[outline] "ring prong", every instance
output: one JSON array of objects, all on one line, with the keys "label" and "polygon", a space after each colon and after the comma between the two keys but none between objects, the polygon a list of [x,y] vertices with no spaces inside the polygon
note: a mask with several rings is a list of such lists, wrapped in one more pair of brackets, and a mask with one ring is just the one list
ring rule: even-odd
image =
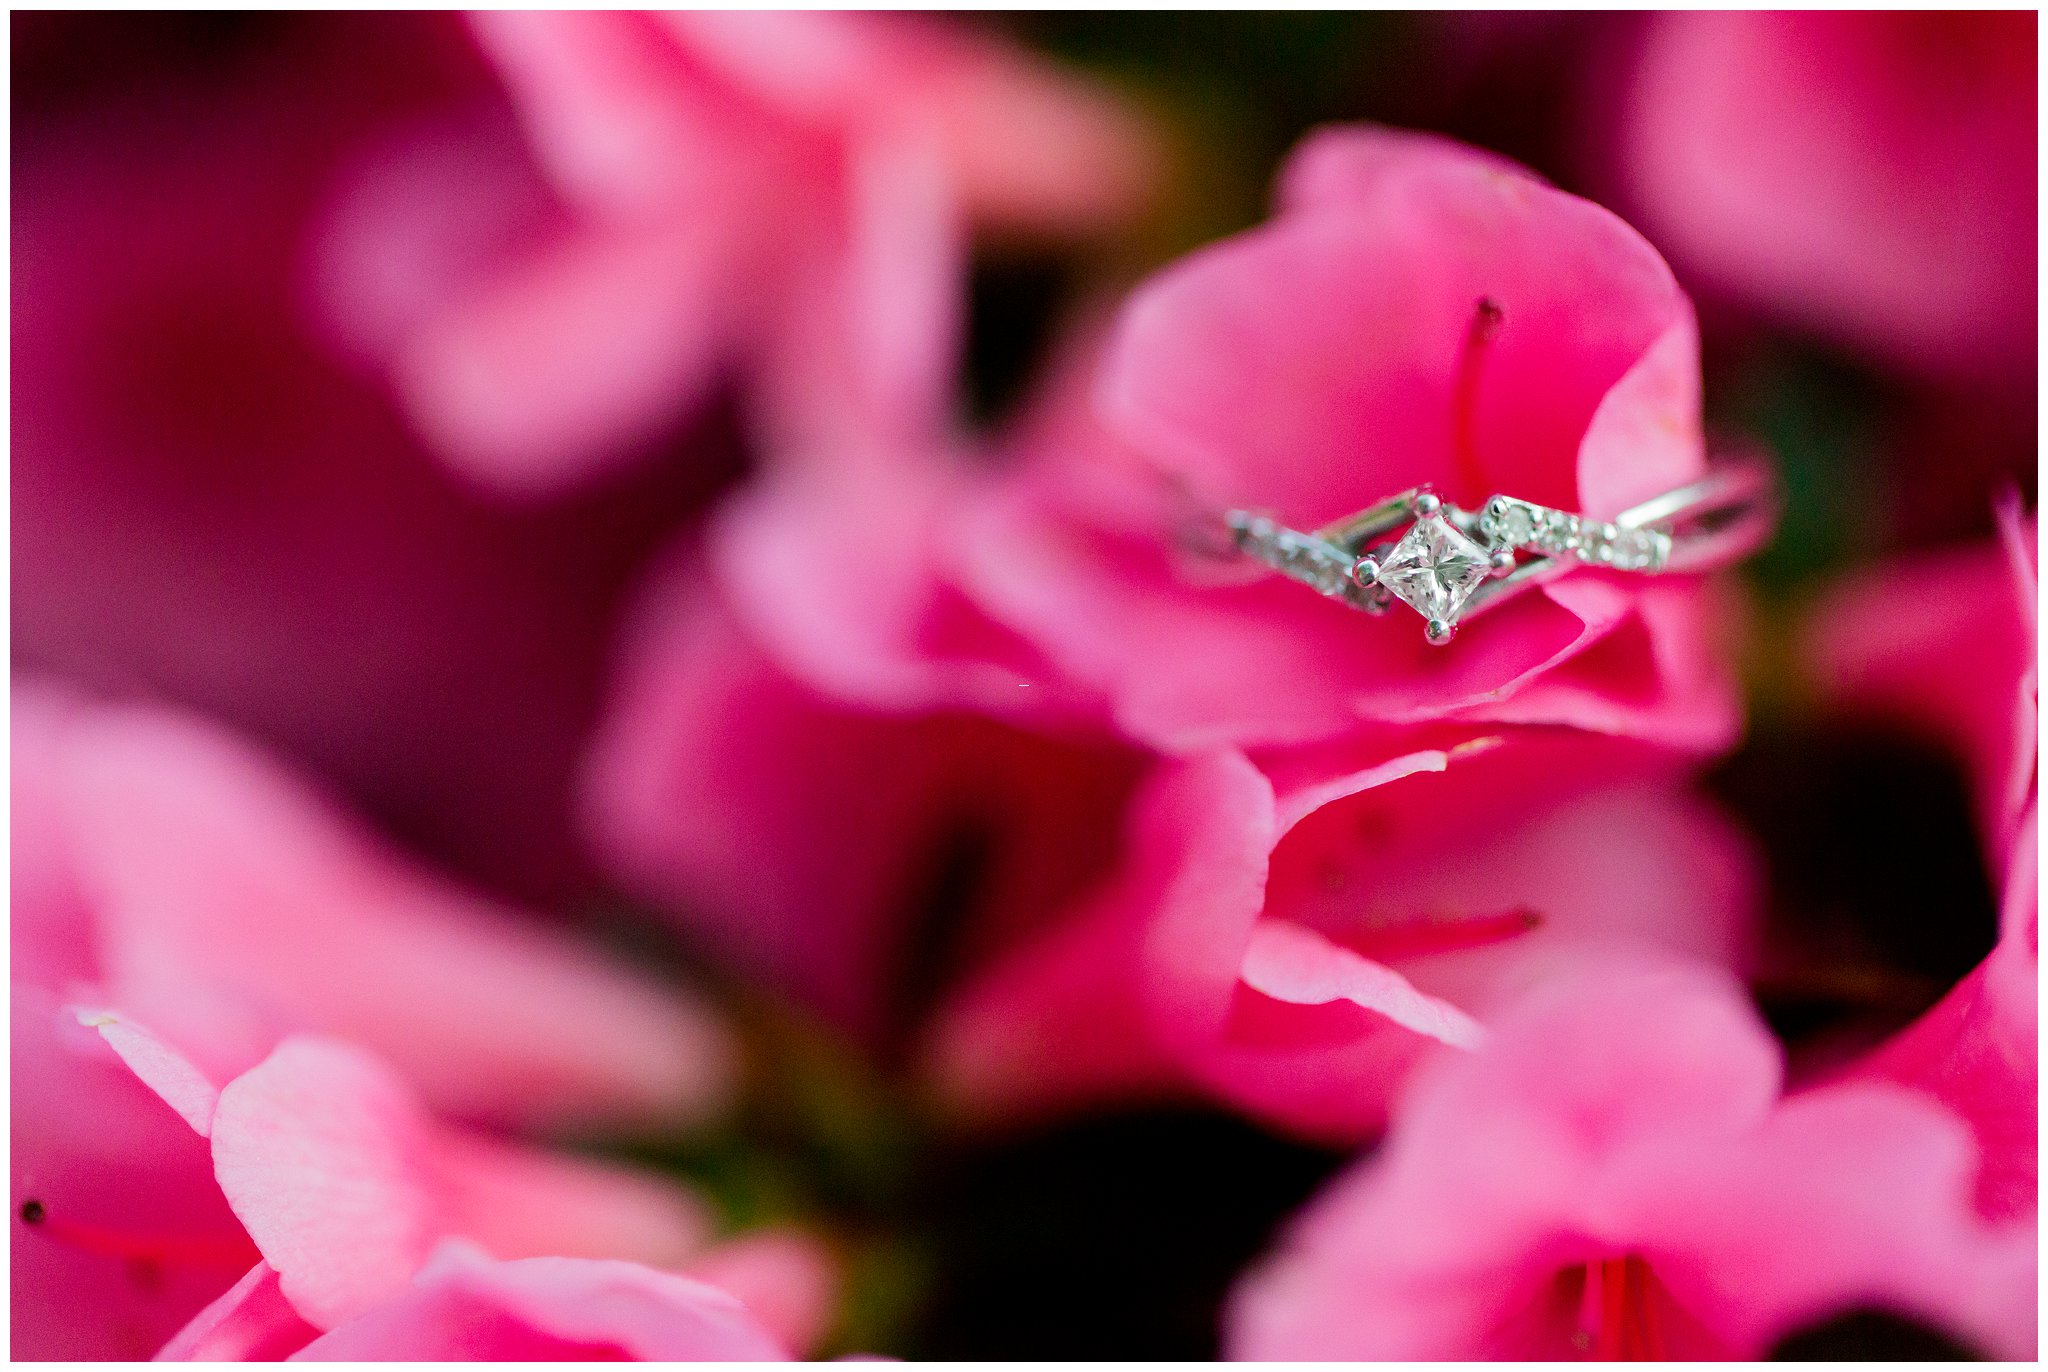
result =
[{"label": "ring prong", "polygon": [[1351,578],[1355,584],[1361,588],[1369,588],[1376,583],[1379,573],[1379,565],[1373,557],[1361,556],[1354,563],[1350,573]]},{"label": "ring prong", "polygon": [[1419,517],[1425,518],[1438,513],[1442,507],[1441,498],[1431,491],[1424,490],[1415,497],[1413,504],[1414,513]]},{"label": "ring prong", "polygon": [[1518,565],[1514,550],[1503,548],[1495,551],[1490,555],[1489,562],[1490,575],[1497,578],[1506,576],[1513,572]]},{"label": "ring prong", "polygon": [[1432,646],[1444,646],[1452,640],[1455,630],[1452,624],[1441,619],[1432,619],[1427,622],[1425,630],[1425,638]]}]

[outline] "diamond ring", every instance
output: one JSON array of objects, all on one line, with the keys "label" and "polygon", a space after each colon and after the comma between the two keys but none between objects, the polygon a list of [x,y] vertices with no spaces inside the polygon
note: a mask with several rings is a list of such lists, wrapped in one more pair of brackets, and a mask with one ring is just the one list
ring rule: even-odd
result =
[{"label": "diamond ring", "polygon": [[1492,496],[1478,511],[1463,511],[1424,487],[1413,488],[1311,533],[1299,532],[1256,510],[1231,510],[1222,517],[1232,546],[1263,566],[1367,613],[1382,614],[1398,599],[1423,616],[1429,643],[1448,644],[1460,622],[1485,612],[1520,592],[1582,567],[1642,574],[1704,572],[1733,562],[1764,546],[1776,522],[1778,498],[1771,470],[1758,460],[1724,462],[1699,480],[1601,520],[1501,495]]}]

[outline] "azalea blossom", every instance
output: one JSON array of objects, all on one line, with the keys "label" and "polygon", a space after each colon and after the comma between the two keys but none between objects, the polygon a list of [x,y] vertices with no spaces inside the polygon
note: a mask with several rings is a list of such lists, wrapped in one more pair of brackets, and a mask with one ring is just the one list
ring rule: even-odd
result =
[{"label": "azalea blossom", "polygon": [[1726,745],[1736,727],[1735,701],[1711,649],[1719,633],[1710,587],[1602,573],[1564,577],[1463,631],[1454,652],[1428,647],[1412,623],[1373,620],[1277,578],[1222,578],[1185,552],[1187,529],[1230,508],[1268,509],[1292,528],[1315,528],[1419,483],[1473,509],[1496,492],[1602,515],[1683,484],[1704,471],[1695,328],[1689,304],[1652,248],[1607,211],[1552,189],[1503,160],[1435,138],[1351,126],[1316,133],[1288,161],[1270,222],[1171,264],[1125,302],[1100,360],[1092,413],[1069,402],[1023,439],[1018,474],[995,485],[958,555],[977,604],[1106,701],[1119,728],[1164,752],[1336,743],[1372,725],[1457,719],[1569,725],[1703,752]]},{"label": "azalea blossom", "polygon": [[[1291,1129],[1340,1142],[1371,1136],[1407,1073],[1434,1043],[1476,1049],[1496,1008],[1549,969],[1592,946],[1647,945],[1738,968],[1747,960],[1756,878],[1746,844],[1708,806],[1650,770],[1623,784],[1596,780],[1626,770],[1598,750],[1638,747],[1514,729],[1406,750],[1389,745],[1334,775],[1320,769],[1325,756],[1251,758],[1225,749],[1161,769],[1132,809],[1123,868],[1073,917],[964,988],[935,1029],[931,1070],[966,1109],[1011,1112],[1109,1083],[1123,1090],[1204,1088]],[[1089,1033],[1097,1021],[1138,1026],[1139,1034]]]},{"label": "azalea blossom", "polygon": [[[681,993],[610,965],[563,936],[408,867],[340,816],[315,790],[219,729],[156,707],[105,705],[38,683],[14,692],[14,1254],[15,1346],[29,1356],[144,1357],[264,1256],[300,1315],[317,1324],[408,1278],[441,1236],[459,1234],[502,1256],[584,1255],[674,1265],[706,1254],[711,1219],[685,1189],[478,1131],[465,1122],[532,1128],[574,1122],[688,1124],[718,1110],[729,1087],[731,1048],[722,1025]],[[772,1251],[724,1260],[739,1285],[763,1285],[779,1322],[815,1333],[816,1279]]]},{"label": "azalea blossom", "polygon": [[275,1274],[260,1266],[242,1286],[197,1318],[162,1355],[163,1360],[269,1359],[407,1361],[782,1361],[788,1351],[731,1296],[711,1285],[629,1263],[569,1258],[491,1259],[471,1246],[452,1239],[439,1248],[406,1289],[324,1333],[294,1320],[278,1295]]},{"label": "azalea blossom", "polygon": [[[337,1040],[293,1034],[261,1062],[222,1086],[142,1025],[113,1011],[53,1006],[47,992],[16,986],[15,1081],[87,1085],[62,1102],[39,1091],[16,1157],[16,1338],[73,1356],[129,1356],[170,1334],[158,1356],[272,1360],[314,1342],[321,1332],[366,1319],[385,1339],[424,1338],[448,1315],[407,1308],[449,1277],[444,1241],[457,1238],[503,1258],[544,1258],[539,1295],[593,1277],[689,1298],[695,1290],[633,1264],[679,1265],[707,1247],[710,1220],[694,1197],[655,1179],[454,1128],[433,1119],[403,1082],[375,1058]],[[769,1350],[776,1341],[723,1292],[695,1315]],[[228,1265],[246,1266],[198,1310],[191,1298]],[[694,1301],[683,1299],[669,1326],[689,1329]],[[146,1176],[170,1186],[137,1192],[132,1183]],[[119,1323],[95,1317],[124,1310]]]},{"label": "azalea blossom", "polygon": [[514,103],[525,139],[560,210],[550,226],[470,257],[432,251],[440,211],[463,188],[442,178],[436,141],[392,147],[343,206],[351,257],[373,273],[378,256],[434,261],[440,270],[373,320],[339,286],[332,305],[389,368],[414,420],[457,469],[495,491],[546,495],[645,454],[645,437],[693,410],[731,372],[743,373],[767,449],[800,457],[860,437],[921,435],[946,420],[967,234],[975,227],[1053,235],[1096,229],[1130,214],[1152,181],[1150,139],[1131,114],[1079,80],[929,17],[854,14],[535,13],[475,15],[472,27]]},{"label": "azalea blossom", "polygon": [[[1426,15],[1181,18],[639,11],[275,16],[22,15],[14,20],[10,1347],[32,1361],[783,1361],[847,1347],[934,1357],[1220,1355],[1259,1360],[1729,1360],[1928,1345],[2020,1361],[2038,1354],[2038,532],[2020,494],[1984,495],[2033,415],[2034,19],[2021,15],[1666,15],[1465,25]],[[1964,784],[1816,790],[1801,743],[1856,736],[1946,752]],[[1408,494],[1359,549],[1290,542]],[[1943,869],[1959,805],[1979,835],[1983,872]],[[1511,557],[1562,546],[1564,561],[1488,587]],[[1662,500],[1672,529],[1598,529]]]},{"label": "azalea blossom", "polygon": [[1499,1020],[1490,1043],[1476,1055],[1444,1055],[1413,1081],[1385,1146],[1326,1191],[1232,1297],[1227,1338],[1232,1356],[1256,1359],[1757,1359],[1788,1334],[1846,1312],[1875,1306],[1930,1324],[1997,1358],[2035,1356],[2035,1235],[2031,1223],[1987,1228],[1969,1204],[1977,1158],[1962,1124],[1918,1094],[1884,1085],[1835,1086],[1780,1098],[1781,1054],[1732,983],[1693,966],[1596,959],[1541,986]]}]

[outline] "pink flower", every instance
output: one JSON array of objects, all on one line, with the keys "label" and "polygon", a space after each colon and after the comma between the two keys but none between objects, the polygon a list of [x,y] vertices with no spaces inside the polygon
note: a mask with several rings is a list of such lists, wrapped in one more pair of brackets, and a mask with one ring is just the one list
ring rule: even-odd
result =
[{"label": "pink flower", "polygon": [[931,1068],[950,1094],[977,1112],[1012,1111],[1095,1093],[1198,1084],[1270,1120],[1319,1137],[1356,1140],[1377,1129],[1402,1078],[1435,1042],[1470,1050],[1484,1040],[1483,1023],[1524,984],[1591,945],[1642,943],[1724,964],[1743,960],[1754,897],[1751,863],[1742,841],[1708,808],[1663,782],[1599,783],[1627,766],[1608,754],[1631,746],[1545,731],[1511,730],[1489,735],[1387,740],[1340,772],[1322,770],[1327,754],[1268,757],[1263,765],[1223,750],[1164,768],[1135,805],[1122,873],[1078,916],[1009,958],[964,991],[935,1029]]},{"label": "pink flower", "polygon": [[14,691],[13,842],[16,979],[118,1005],[144,1017],[218,1080],[240,1074],[295,1028],[335,1033],[385,1056],[436,1108],[460,1117],[523,1124],[599,1119],[688,1120],[715,1110],[729,1086],[732,1048],[720,1023],[675,988],[653,985],[510,910],[436,879],[393,856],[277,763],[214,727],[160,708],[96,704],[44,684],[24,684]]},{"label": "pink flower", "polygon": [[728,372],[742,373],[772,450],[926,432],[945,417],[966,234],[970,226],[1065,234],[1097,228],[1133,209],[1150,182],[1152,153],[1131,116],[1075,79],[929,19],[877,14],[537,13],[476,15],[473,29],[506,85],[561,213],[548,228],[463,261],[434,247],[468,185],[445,177],[434,142],[396,148],[364,173],[362,191],[339,209],[348,259],[374,276],[391,255],[437,263],[425,290],[368,315],[337,278],[332,307],[369,351],[384,357],[417,425],[462,473],[497,491],[549,494],[645,453],[647,437],[692,411]]},{"label": "pink flower", "polygon": [[[394,130],[476,114],[491,86],[457,22],[444,16],[315,15],[282,22],[198,72],[167,61],[146,80],[96,80],[93,99],[40,105],[16,129],[13,233],[13,643],[17,661],[107,690],[150,690],[197,707],[299,757],[382,822],[459,868],[519,893],[558,899],[590,882],[565,831],[567,781],[597,703],[601,662],[616,598],[655,539],[668,537],[735,459],[708,436],[681,452],[665,477],[623,484],[570,507],[515,514],[461,491],[413,438],[382,382],[350,372],[311,316],[319,260],[331,240],[319,208],[349,164]],[[497,184],[477,185],[499,152],[440,175],[482,236],[522,212],[516,163]],[[498,113],[499,144],[517,151],[509,113]],[[480,251],[466,239],[445,250],[464,259]]]},{"label": "pink flower", "polygon": [[1953,377],[2018,381],[2033,375],[2036,268],[2036,20],[2025,13],[1699,13],[1659,15],[1650,25],[1619,126],[1624,134],[1623,166],[1651,234],[1682,265],[1795,321],[1830,332],[1891,360]]},{"label": "pink flower", "polygon": [[749,635],[793,676],[825,697],[861,708],[896,713],[956,709],[1038,727],[1106,733],[1102,702],[1030,641],[995,618],[975,596],[963,551],[987,489],[965,454],[935,453],[929,462],[886,469],[819,470],[762,480],[728,498],[707,526],[707,569]]},{"label": "pink flower", "polygon": [[784,1347],[733,1297],[715,1287],[630,1263],[567,1258],[531,1258],[501,1263],[456,1240],[444,1243],[405,1290],[323,1334],[308,1328],[277,1339],[281,1303],[272,1275],[259,1266],[251,1280],[197,1320],[163,1356],[182,1360],[257,1359],[408,1361],[731,1361],[788,1360]]},{"label": "pink flower", "polygon": [[[15,1130],[26,1155],[16,1163],[16,1334],[25,1344],[56,1348],[94,1328],[105,1343],[146,1347],[166,1334],[165,1320],[193,1317],[161,1356],[273,1358],[367,1316],[388,1330],[400,1310],[445,1273],[428,1258],[453,1237],[505,1258],[630,1260],[593,1265],[596,1277],[664,1290],[667,1280],[629,1264],[678,1264],[704,1249],[709,1220],[693,1197],[654,1179],[466,1131],[434,1119],[398,1077],[373,1057],[336,1040],[297,1034],[219,1089],[201,1068],[135,1021],[112,1011],[54,1009],[45,992],[17,987],[15,1080],[82,1080],[93,1088],[62,1103],[39,1091]],[[713,1324],[744,1329],[772,1348],[772,1341],[726,1297]],[[121,1189],[121,1179],[154,1175],[174,1184],[161,1193]],[[90,1136],[61,1127],[68,1118],[95,1127]],[[143,1317],[114,1322],[124,1306]]]},{"label": "pink flower", "polygon": [[145,1360],[190,1317],[245,1272],[259,1255],[214,1182],[208,1144],[47,989],[16,982],[12,989],[10,1057],[11,1115],[11,1333],[14,1356],[27,1360]]},{"label": "pink flower", "polygon": [[924,689],[906,689],[896,710],[832,699],[807,685],[763,649],[687,555],[672,559],[652,580],[627,644],[612,712],[593,750],[586,787],[586,828],[593,846],[625,885],[664,904],[732,963],[870,1036],[897,1028],[905,1000],[931,991],[907,985],[915,939],[943,938],[951,958],[984,959],[992,946],[1050,921],[1114,861],[1118,817],[1139,760],[1106,742],[1036,736],[970,713],[916,708]]},{"label": "pink flower", "polygon": [[2035,521],[2009,499],[1999,508],[2000,546],[1930,554],[1878,568],[1837,587],[1812,613],[1813,669],[1840,709],[1912,728],[1959,754],[1973,783],[1989,868],[2001,894],[1998,942],[1986,959],[1925,1015],[1858,1068],[1859,1074],[1894,1079],[1932,1092],[1972,1124],[1986,1158],[1976,1195],[1983,1211],[1994,1218],[2034,1213],[2038,1187],[2038,801],[2037,553]]},{"label": "pink flower", "polygon": [[1490,156],[1425,136],[1351,127],[1315,134],[1289,161],[1270,223],[1192,255],[1140,288],[1124,308],[1100,370],[1098,424],[1069,403],[1024,441],[1023,473],[994,492],[962,538],[963,581],[988,614],[1037,646],[1079,685],[1101,692],[1128,735],[1168,752],[1335,743],[1374,724],[1446,720],[1564,724],[1705,751],[1727,745],[1737,724],[1736,700],[1713,654],[1708,590],[1696,582],[1575,574],[1468,627],[1453,650],[1428,648],[1414,622],[1374,621],[1277,579],[1219,580],[1175,553],[1175,538],[1191,513],[1266,507],[1294,526],[1311,529],[1423,481],[1470,506],[1497,492],[1610,515],[1702,471],[1695,327],[1689,305],[1650,246],[1612,216]]},{"label": "pink flower", "polygon": [[1788,1333],[1856,1307],[1885,1306],[1948,1330],[2003,1359],[2034,1356],[2035,1240],[2031,1225],[1985,1229],[1967,1200],[1976,1162],[1965,1129],[1923,1097],[1882,1085],[1835,1086],[1779,1100],[1781,1054],[1732,984],[1692,966],[1603,960],[1557,977],[1501,1018],[1485,1050],[1437,1060],[1404,1098],[1387,1145],[1318,1199],[1271,1258],[1240,1285],[1229,1309],[1227,1343],[1233,1356],[1258,1359],[1756,1359]]}]

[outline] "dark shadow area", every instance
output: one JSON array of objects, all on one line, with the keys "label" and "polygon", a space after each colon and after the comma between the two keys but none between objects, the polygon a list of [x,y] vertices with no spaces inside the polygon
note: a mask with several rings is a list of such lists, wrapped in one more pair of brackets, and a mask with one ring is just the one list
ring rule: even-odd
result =
[{"label": "dark shadow area", "polygon": [[932,1290],[913,1345],[897,1351],[910,1358],[1102,1359],[1192,1359],[1216,1357],[1220,1306],[1232,1282],[1274,1241],[1278,1227],[1347,1159],[1342,1155],[1280,1139],[1221,1113],[1188,1109],[1099,1116],[1028,1136],[954,1152],[938,1161],[916,1203],[930,1238]]},{"label": "dark shadow area", "polygon": [[1984,958],[1997,941],[1997,909],[1962,775],[1947,756],[1899,737],[1826,724],[1793,727],[1762,725],[1742,749],[1710,772],[1708,782],[1758,839],[1768,868],[1770,895],[1758,999],[1773,1028],[1794,1050],[1822,1035],[1875,1035],[1907,1024]]},{"label": "dark shadow area", "polygon": [[1799,1330],[1782,1339],[1767,1356],[1774,1361],[1890,1362],[1983,1360],[1983,1356],[1952,1336],[1907,1316],[1872,1307],[1853,1310]]}]

